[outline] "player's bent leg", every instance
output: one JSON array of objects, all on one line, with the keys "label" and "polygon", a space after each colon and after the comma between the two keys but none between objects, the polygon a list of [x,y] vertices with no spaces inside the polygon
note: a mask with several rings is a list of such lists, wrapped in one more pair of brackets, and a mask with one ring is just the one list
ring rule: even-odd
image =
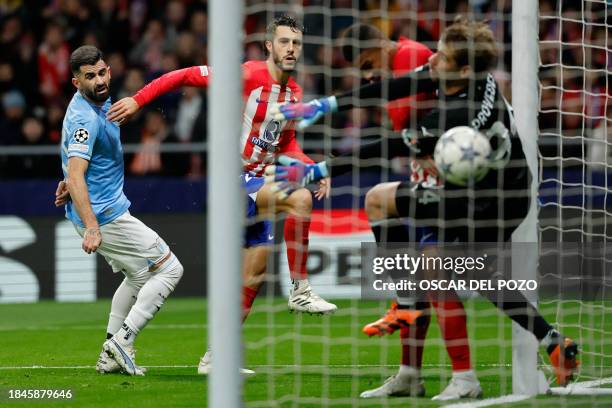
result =
[{"label": "player's bent leg", "polygon": [[421,377],[419,370],[408,366],[400,366],[399,372],[396,374],[388,378],[380,387],[362,392],[360,395],[361,398],[374,398],[396,396],[404,396],[421,397],[425,395],[425,389],[423,380]]},{"label": "player's bent leg", "polygon": [[313,291],[308,280],[307,266],[310,220],[312,209],[312,197],[311,192],[305,189],[300,189],[290,194],[286,200],[290,207],[284,227],[284,236],[287,247],[287,255],[292,283],[288,305],[289,311],[302,312],[314,314],[331,314],[337,310],[337,306],[325,300]]},{"label": "player's bent leg", "polygon": [[174,254],[170,253],[161,262],[152,266],[146,271],[141,270],[136,274],[152,274],[140,291],[136,302],[130,311],[121,329],[110,339],[104,343],[104,349],[121,367],[128,375],[144,375],[135,362],[135,351],[133,345],[134,340],[139,333],[161,308],[165,300],[174,289],[182,277],[183,267]]},{"label": "player's bent leg", "polygon": [[268,256],[270,249],[268,245],[259,245],[253,247],[247,248],[243,250],[243,275],[242,298],[242,321],[244,322],[249,314],[253,303],[263,282],[264,275],[266,270]]},{"label": "player's bent leg", "polygon": [[398,213],[396,205],[396,195],[400,182],[390,182],[386,183],[381,183],[375,186],[367,192],[365,200],[365,210],[369,220],[371,221],[377,221],[397,217]]},{"label": "player's bent leg", "polygon": [[[244,322],[250,311],[253,302],[262,283],[266,268],[267,258],[270,248],[265,244],[243,249],[243,286],[242,309],[242,321]],[[204,355],[199,361],[197,371],[199,375],[209,375],[212,369],[212,354],[209,348]],[[255,375],[255,371],[244,368],[240,368],[240,373],[246,377]]]},{"label": "player's bent leg", "polygon": [[262,285],[266,270],[268,257],[271,249],[269,245],[257,245],[243,250],[243,285],[247,287],[258,288]]},{"label": "player's bent leg", "polygon": [[[107,328],[107,339],[113,333],[117,334],[124,323],[119,321],[128,316],[129,312],[135,303],[137,294],[151,276],[148,265],[159,265],[164,262],[170,253],[164,241],[153,231],[136,218],[127,211],[115,220],[102,226],[101,229],[104,239],[97,251],[104,257],[115,272],[121,271],[127,276],[115,293]],[[108,350],[109,345],[105,344],[96,364],[97,371],[105,373],[118,371],[116,365],[120,366],[122,371],[126,371]],[[130,374],[143,375],[146,369],[135,364],[135,351],[132,346],[124,349],[133,366]],[[77,227],[77,231],[82,235],[82,228]],[[130,271],[141,271],[141,273],[135,273]],[[116,361],[111,364],[110,359]]]},{"label": "player's bent leg", "polygon": [[[525,299],[520,302],[500,302],[489,294],[483,293],[496,307],[503,311],[513,320],[526,330],[531,332],[546,350],[548,354],[556,376],[557,382],[560,386],[566,386],[572,380],[580,365],[580,363],[577,358],[579,351],[577,343],[569,338],[565,337],[551,326],[538,311],[534,306]],[[511,297],[505,290],[502,296],[507,299]],[[511,295],[515,297],[524,295],[519,293]]]},{"label": "player's bent leg", "polygon": [[312,193],[305,188],[300,188],[294,191],[284,200],[274,192],[273,185],[269,184],[263,184],[257,192],[256,200],[257,210],[258,214],[268,217],[281,213],[285,213],[302,217],[310,217],[312,210]]},{"label": "player's bent leg", "polygon": [[[258,291],[263,282],[267,264],[267,258],[271,247],[267,245],[268,241],[269,226],[261,224],[262,229],[252,228],[247,228],[247,243],[256,244],[243,250],[243,281],[242,316],[244,322],[248,315]],[[212,369],[212,356],[210,348],[199,361],[197,372],[201,375],[208,375]],[[250,376],[255,375],[255,371],[244,368],[240,368],[240,373],[244,376]]]},{"label": "player's bent leg", "polygon": [[[129,311],[135,302],[140,288],[131,283],[127,277],[126,277],[116,290],[111,303],[111,309],[107,326],[107,331],[106,339],[110,339],[121,327]],[[121,368],[117,363],[106,351],[102,350],[98,358],[96,365],[96,371],[103,374],[120,372]],[[141,367],[141,371],[146,372],[146,368]]]},{"label": "player's bent leg", "polygon": [[182,265],[178,259],[174,254],[170,253],[166,260],[159,264],[154,266],[149,269],[150,277],[140,291],[136,302],[126,318],[125,322],[137,335],[161,308],[168,296],[173,291],[183,275],[184,269]]},{"label": "player's bent leg", "polygon": [[111,337],[120,329],[131,308],[136,301],[138,293],[144,282],[139,285],[132,282],[126,277],[119,286],[113,295],[107,328],[107,339]]},{"label": "player's bent leg", "polygon": [[325,300],[313,291],[309,282],[306,268],[308,253],[310,218],[312,211],[312,193],[303,187],[293,192],[285,199],[280,198],[272,189],[272,185],[266,184],[258,192],[256,200],[258,214],[287,213],[284,235],[287,247],[287,256],[292,282],[288,304],[289,310],[293,312],[301,312],[313,314],[333,314],[337,309],[336,305]]}]

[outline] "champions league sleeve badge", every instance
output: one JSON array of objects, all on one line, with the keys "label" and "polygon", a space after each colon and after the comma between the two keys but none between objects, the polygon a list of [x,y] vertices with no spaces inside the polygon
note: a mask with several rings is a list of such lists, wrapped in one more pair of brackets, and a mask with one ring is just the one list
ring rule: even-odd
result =
[{"label": "champions league sleeve badge", "polygon": [[81,143],[86,143],[89,137],[89,134],[86,128],[79,128],[74,132],[73,137],[76,142]]}]

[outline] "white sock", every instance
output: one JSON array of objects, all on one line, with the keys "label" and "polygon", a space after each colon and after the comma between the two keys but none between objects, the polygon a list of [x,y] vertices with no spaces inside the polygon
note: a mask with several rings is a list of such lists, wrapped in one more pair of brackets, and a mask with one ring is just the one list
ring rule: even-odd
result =
[{"label": "white sock", "polygon": [[465,381],[469,382],[478,381],[474,369],[469,370],[453,371],[452,376],[454,378],[458,380]]},{"label": "white sock", "polygon": [[404,307],[404,308],[409,307],[414,307],[415,305],[415,298],[413,297],[405,297],[397,296],[396,300],[398,305]]},{"label": "white sock", "polygon": [[124,323],[117,333],[113,336],[121,343],[127,345],[132,345],[136,337],[137,333],[132,329],[125,323]]},{"label": "white sock", "polygon": [[294,279],[292,280],[293,288],[294,292],[299,291],[310,285],[308,279]]},{"label": "white sock", "polygon": [[420,377],[420,371],[418,368],[406,365],[400,365],[398,373],[400,377]]},{"label": "white sock", "polygon": [[136,301],[139,289],[129,283],[126,277],[115,292],[112,300],[111,307],[107,329],[107,334],[114,335],[122,326],[124,321],[130,310]]},{"label": "white sock", "polygon": [[[133,336],[129,336],[128,341],[132,341],[160,309],[166,299],[173,290],[183,274],[183,266],[173,254],[148,281],[143,286],[138,293],[138,297],[125,320],[125,326],[133,332]],[[122,333],[124,329],[122,328],[118,334]]]}]

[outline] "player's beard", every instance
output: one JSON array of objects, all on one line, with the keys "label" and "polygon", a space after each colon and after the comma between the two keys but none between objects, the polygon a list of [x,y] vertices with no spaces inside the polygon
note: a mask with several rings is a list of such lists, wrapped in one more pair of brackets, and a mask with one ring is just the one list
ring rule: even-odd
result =
[{"label": "player's beard", "polygon": [[273,60],[275,65],[284,72],[291,73],[296,70],[295,69],[297,64],[297,59],[295,59],[293,65],[291,66],[286,66],[283,62],[284,58],[279,57],[277,53],[273,53]]},{"label": "player's beard", "polygon": [[109,96],[109,88],[108,84],[102,87],[94,87],[90,89],[86,88],[82,90],[83,92],[90,100],[101,103],[105,101]]}]

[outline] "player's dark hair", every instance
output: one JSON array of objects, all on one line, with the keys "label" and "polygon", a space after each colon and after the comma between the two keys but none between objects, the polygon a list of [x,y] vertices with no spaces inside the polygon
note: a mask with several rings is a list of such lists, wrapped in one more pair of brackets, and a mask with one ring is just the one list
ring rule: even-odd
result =
[{"label": "player's dark hair", "polygon": [[294,17],[285,14],[278,17],[268,24],[266,31],[266,41],[272,41],[275,33],[278,27],[283,26],[289,27],[292,31],[304,33],[305,30],[303,25],[301,25]]},{"label": "player's dark hair", "polygon": [[489,70],[497,64],[498,51],[495,37],[489,26],[484,22],[471,21],[462,16],[457,16],[453,24],[446,28],[442,34],[441,41],[452,49],[453,53],[453,57],[459,67],[469,65],[477,73],[481,73]]},{"label": "player's dark hair", "polygon": [[89,45],[85,45],[80,47],[73,51],[70,57],[70,67],[72,72],[75,76],[80,73],[80,67],[84,65],[94,65],[104,57],[102,52],[97,47]]},{"label": "player's dark hair", "polygon": [[342,32],[340,39],[340,42],[343,56],[346,61],[352,63],[358,58],[361,53],[368,49],[380,47],[380,42],[388,39],[379,29],[372,25],[361,23],[355,23]]}]

